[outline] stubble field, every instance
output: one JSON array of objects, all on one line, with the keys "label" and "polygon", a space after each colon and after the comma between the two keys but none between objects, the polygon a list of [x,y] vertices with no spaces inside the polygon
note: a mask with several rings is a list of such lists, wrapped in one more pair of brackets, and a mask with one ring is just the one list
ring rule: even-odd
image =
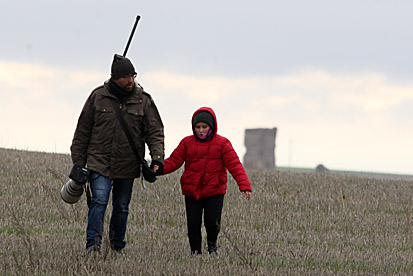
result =
[{"label": "stubble field", "polygon": [[[61,186],[66,182],[71,163],[69,155],[41,153],[0,149],[0,275],[413,275],[413,181],[387,179],[383,180],[341,175],[290,172],[248,171],[253,187],[252,201],[247,201],[239,192],[233,179],[229,177],[228,192],[225,198],[221,232],[218,239],[219,255],[191,256],[186,234],[186,221],[183,198],[180,191],[179,172],[159,178],[157,182],[143,189],[138,179],[135,183],[127,230],[127,246],[122,253],[112,252],[108,247],[107,235],[104,239],[103,250],[100,254],[86,255],[85,250],[85,232],[87,217],[87,205],[84,197],[74,205],[65,204],[60,197]],[[111,208],[109,206],[105,222],[105,234],[107,234],[107,223]]]}]

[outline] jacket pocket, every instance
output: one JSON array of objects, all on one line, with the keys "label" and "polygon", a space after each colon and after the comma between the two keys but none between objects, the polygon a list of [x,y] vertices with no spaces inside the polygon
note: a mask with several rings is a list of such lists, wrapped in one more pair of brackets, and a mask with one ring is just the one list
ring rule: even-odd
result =
[{"label": "jacket pocket", "polygon": [[94,114],[94,126],[93,126],[89,144],[101,144],[94,147],[101,149],[108,144],[110,144],[112,137],[111,133],[113,133],[114,128],[116,120],[117,120],[116,115],[113,109],[109,107],[100,105],[101,106],[96,106]]},{"label": "jacket pocket", "polygon": [[114,107],[100,106],[96,106],[95,110],[94,119],[95,123],[95,127],[100,127],[98,126],[104,125],[108,123],[108,120],[113,119],[115,115],[113,108]]},{"label": "jacket pocket", "polygon": [[125,120],[128,126],[130,127],[132,132],[136,135],[140,135],[143,121],[144,114],[142,109],[134,108],[135,107],[132,108],[128,107],[127,112],[127,116],[125,116]]}]

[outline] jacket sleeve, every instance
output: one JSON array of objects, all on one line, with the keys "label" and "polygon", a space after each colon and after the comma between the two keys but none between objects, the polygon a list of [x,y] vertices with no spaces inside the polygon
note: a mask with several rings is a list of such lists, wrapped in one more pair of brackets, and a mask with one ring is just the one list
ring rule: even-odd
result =
[{"label": "jacket sleeve", "polygon": [[170,157],[165,160],[164,165],[164,169],[163,173],[164,175],[170,173],[171,173],[180,168],[183,164],[186,158],[185,143],[183,138],[179,144],[177,148],[173,151]]},{"label": "jacket sleeve", "polygon": [[157,108],[152,98],[147,94],[145,94],[149,96],[149,102],[148,107],[144,115],[144,129],[143,136],[150,152],[151,158],[162,163],[164,162],[164,126]]},{"label": "jacket sleeve", "polygon": [[71,157],[73,162],[82,166],[86,166],[87,158],[87,150],[89,143],[94,122],[94,110],[93,105],[94,97],[94,93],[92,93],[87,100],[85,104],[79,117],[77,125],[72,142],[71,148]]},{"label": "jacket sleeve", "polygon": [[238,156],[232,146],[229,140],[226,140],[223,146],[222,152],[224,164],[233,177],[236,181],[239,187],[239,191],[248,191],[252,192],[251,184],[249,179],[241,162],[240,161]]}]

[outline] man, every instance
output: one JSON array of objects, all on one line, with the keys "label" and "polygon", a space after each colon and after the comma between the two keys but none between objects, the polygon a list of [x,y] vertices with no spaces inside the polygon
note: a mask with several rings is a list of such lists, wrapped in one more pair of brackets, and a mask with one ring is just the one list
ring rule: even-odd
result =
[{"label": "man", "polygon": [[[140,169],[141,165],[133,151],[117,116],[111,101],[113,99],[119,104],[120,112],[130,132],[137,149],[143,159],[146,142],[152,159],[151,168],[157,165],[163,168],[164,156],[164,131],[163,124],[154,101],[135,80],[137,74],[134,67],[128,58],[115,54],[111,68],[111,78],[92,92],[87,100],[79,117],[71,147],[71,155],[73,163],[86,167],[90,170],[90,186],[92,195],[88,213],[87,238],[86,248],[87,252],[100,251],[103,231],[104,218],[112,186],[112,212],[109,227],[109,237],[111,248],[117,251],[121,250],[126,246],[125,237],[127,220],[134,179],[140,176]],[[158,171],[155,175],[161,175]]]}]

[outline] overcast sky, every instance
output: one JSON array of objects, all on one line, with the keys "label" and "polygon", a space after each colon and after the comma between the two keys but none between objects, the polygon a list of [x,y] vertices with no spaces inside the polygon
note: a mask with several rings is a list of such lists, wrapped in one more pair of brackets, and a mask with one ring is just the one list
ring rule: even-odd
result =
[{"label": "overcast sky", "polygon": [[211,106],[217,113],[219,133],[229,138],[241,159],[245,155],[244,134],[245,128],[278,127],[276,142],[276,165],[314,168],[321,163],[332,169],[413,174],[413,52],[413,2],[406,0],[367,0],[361,1],[303,0],[281,1],[276,0],[236,1],[101,1],[16,1],[0,3],[0,147],[68,153],[79,114],[86,99],[92,90],[108,78],[114,52],[122,54],[137,14],[142,15],[128,54],[139,73],[138,81],[153,97],[164,121],[166,138],[166,151],[167,157],[184,136],[191,134],[190,117],[199,106]]}]

